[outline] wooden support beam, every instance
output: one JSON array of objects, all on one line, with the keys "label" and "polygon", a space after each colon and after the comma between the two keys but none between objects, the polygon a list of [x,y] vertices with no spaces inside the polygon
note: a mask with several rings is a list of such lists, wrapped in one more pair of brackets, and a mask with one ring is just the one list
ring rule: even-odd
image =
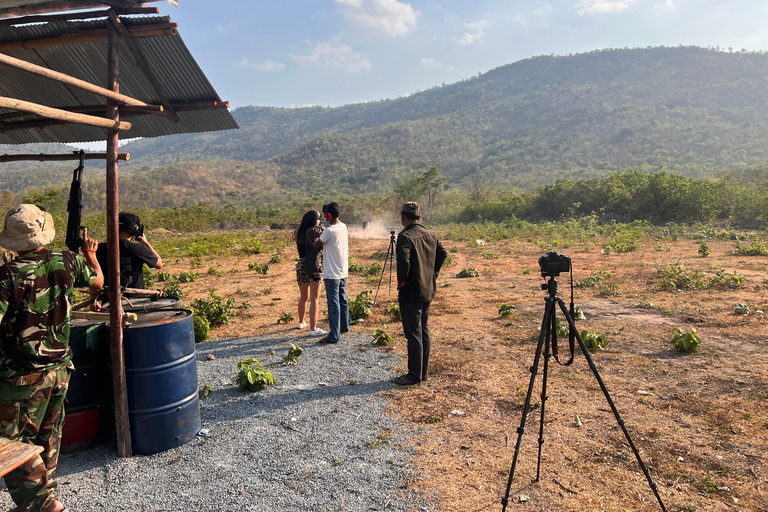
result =
[{"label": "wooden support beam", "polygon": [[[130,428],[122,328],[123,312],[121,305],[120,272],[118,214],[118,165],[117,160],[119,136],[119,131],[112,129],[107,131],[106,191],[108,267],[108,281],[113,284],[108,291],[110,303],[117,306],[109,309],[110,323],[113,327],[110,332],[110,342],[113,382],[113,395],[118,455],[122,457],[130,457],[132,453],[132,446]],[[114,27],[108,24],[107,58],[108,72],[108,87],[115,92],[119,92],[119,67],[118,36]],[[108,117],[115,123],[119,123],[118,103],[110,100],[107,106]]]},{"label": "wooden support beam", "polygon": [[[0,27],[9,26],[15,26],[27,24],[79,20],[99,18],[105,18],[109,16],[109,10],[103,10],[82,12],[47,15],[38,15],[26,16],[14,18],[0,19]],[[159,8],[147,6],[145,7],[117,8],[118,15],[159,14]]]},{"label": "wooden support beam", "polygon": [[31,73],[82,89],[83,90],[129,105],[147,106],[146,103],[128,96],[117,93],[91,83],[51,69],[0,53],[0,63],[27,72]]},{"label": "wooden support beam", "polygon": [[[39,115],[46,118],[69,122],[89,125],[104,128],[110,128],[119,131],[129,130],[131,127],[131,123],[111,120],[82,114],[74,113],[12,98],[0,97],[0,107],[29,112]],[[0,127],[0,132],[4,129]]]},{"label": "wooden support beam", "polygon": [[[79,152],[75,152],[71,154],[8,154],[0,155],[0,163],[22,161],[61,161],[80,160]],[[105,160],[107,157],[106,153],[84,153],[84,160]],[[130,153],[118,153],[118,160],[126,161],[130,160]]]},{"label": "wooden support beam", "polygon": [[110,9],[109,14],[110,22],[116,30],[118,35],[125,41],[137,65],[149,82],[153,89],[160,99],[160,101],[169,117],[173,122],[178,122],[178,116],[173,109],[169,99],[163,90],[159,81],[154,73],[151,69],[147,60],[128,30],[114,11]]},{"label": "wooden support beam", "polygon": [[[106,104],[102,105],[70,106],[56,107],[66,111],[92,115],[106,115]],[[121,113],[129,113],[134,115],[153,114],[164,111],[162,105],[149,105],[145,106],[121,106]],[[31,114],[24,112],[8,112],[4,114],[0,114],[0,122],[10,121],[24,117],[29,117]]]},{"label": "wooden support beam", "polygon": [[[0,51],[6,51],[47,47],[71,44],[77,44],[106,41],[107,37],[107,29],[92,29],[77,31],[71,35],[53,38],[31,39],[20,41],[0,43]],[[164,23],[145,25],[136,25],[127,28],[133,38],[137,38],[176,35],[178,24],[173,22],[168,23]]]},{"label": "wooden support beam", "polygon": [[[13,7],[0,9],[0,19],[59,12],[100,8],[108,6],[106,2],[91,0],[61,0],[43,4]],[[136,7],[141,6],[141,2],[129,2]],[[155,2],[161,0],[144,0],[148,2]]]}]

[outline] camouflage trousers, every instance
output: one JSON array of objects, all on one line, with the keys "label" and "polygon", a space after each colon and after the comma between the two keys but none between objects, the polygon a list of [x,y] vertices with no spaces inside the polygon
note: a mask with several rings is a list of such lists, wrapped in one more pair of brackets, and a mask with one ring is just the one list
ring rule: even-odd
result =
[{"label": "camouflage trousers", "polygon": [[5,483],[20,512],[33,511],[47,512],[57,506],[54,477],[57,466],[62,427],[64,422],[64,403],[70,379],[70,369],[60,368],[0,380],[0,436],[13,440],[42,446],[43,450],[39,455],[18,468],[5,475]]}]

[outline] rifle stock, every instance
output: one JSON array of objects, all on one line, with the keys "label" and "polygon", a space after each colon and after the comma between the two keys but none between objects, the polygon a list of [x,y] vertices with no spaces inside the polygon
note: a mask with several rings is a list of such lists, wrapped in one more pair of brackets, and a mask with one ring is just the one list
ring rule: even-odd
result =
[{"label": "rifle stock", "polygon": [[78,254],[83,242],[83,238],[80,232],[85,229],[81,224],[82,210],[83,206],[82,195],[82,174],[84,163],[84,150],[79,150],[80,160],[79,166],[74,171],[67,207],[68,215],[66,239],[65,243],[69,250]]}]

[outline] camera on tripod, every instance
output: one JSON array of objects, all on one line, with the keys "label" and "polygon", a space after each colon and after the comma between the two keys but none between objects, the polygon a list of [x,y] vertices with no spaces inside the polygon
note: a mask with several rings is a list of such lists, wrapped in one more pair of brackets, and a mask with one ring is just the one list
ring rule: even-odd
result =
[{"label": "camera on tripod", "polygon": [[570,271],[571,265],[571,259],[568,255],[560,254],[555,251],[548,251],[539,258],[538,263],[541,269],[541,273],[542,277],[554,277],[559,275],[564,272],[566,273]]}]

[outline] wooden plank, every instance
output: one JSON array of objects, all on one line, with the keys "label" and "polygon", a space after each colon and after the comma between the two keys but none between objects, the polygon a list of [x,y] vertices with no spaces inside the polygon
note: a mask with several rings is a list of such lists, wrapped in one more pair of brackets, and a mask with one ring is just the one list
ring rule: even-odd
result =
[{"label": "wooden plank", "polygon": [[4,476],[36,456],[43,451],[43,447],[35,445],[14,441],[4,438],[0,438],[0,477]]},{"label": "wooden plank", "polygon": [[[94,126],[104,128],[111,128],[120,131],[130,130],[132,123],[111,120],[82,114],[74,113],[12,98],[0,97],[0,107],[29,112],[39,115],[46,118]],[[3,131],[1,127],[0,131]]]},{"label": "wooden plank", "polygon": [[[94,42],[102,42],[107,40],[107,29],[92,29],[74,32],[74,34],[65,36],[52,38],[30,39],[22,41],[8,42],[0,43],[0,51],[21,50],[71,44],[78,44]],[[178,23],[171,22],[169,23],[164,23],[145,25],[139,25],[128,27],[131,36],[137,38],[163,36],[172,36],[177,34]]]},{"label": "wooden plank", "polygon": [[[0,9],[0,19],[42,14],[48,13],[99,8],[109,6],[106,2],[91,0],[60,0],[62,1],[48,3],[39,5],[32,5],[13,7],[4,9]],[[141,2],[131,2],[132,5],[137,7],[141,5]],[[148,2],[155,2],[161,0],[144,0]]]},{"label": "wooden plank", "polygon": [[0,63],[27,72],[73,86],[78,88],[128,105],[147,106],[147,103],[141,101],[125,95],[115,93],[112,91],[91,83],[60,72],[0,53]]},{"label": "wooden plank", "polygon": [[[104,10],[48,15],[37,15],[25,16],[14,18],[0,19],[0,27],[5,26],[13,26],[36,23],[43,23],[100,18],[107,18],[109,10]],[[133,7],[131,8],[117,8],[119,15],[159,14],[159,9],[156,7]]]},{"label": "wooden plank", "polygon": [[[0,155],[0,163],[20,161],[61,161],[80,160],[79,152],[71,154],[10,154]],[[106,153],[84,153],[84,160],[101,160],[106,159]],[[130,158],[130,153],[118,153],[118,160],[128,161]]]}]

